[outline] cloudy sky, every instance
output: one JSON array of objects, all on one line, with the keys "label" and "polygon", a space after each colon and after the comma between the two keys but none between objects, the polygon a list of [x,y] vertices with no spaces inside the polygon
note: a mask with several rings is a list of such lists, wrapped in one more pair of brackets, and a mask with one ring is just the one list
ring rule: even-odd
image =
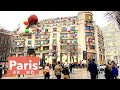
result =
[{"label": "cloudy sky", "polygon": [[[24,20],[28,20],[27,19],[30,15],[35,14],[38,16],[39,20],[51,18],[64,17],[71,16],[75,16],[77,15],[79,11],[0,11],[0,26],[5,28],[5,29],[13,31],[15,29],[17,29],[19,24],[24,22]],[[101,27],[105,26],[107,23],[105,22],[107,22],[105,18],[104,19],[104,15],[105,11],[93,11],[94,18],[93,16],[94,21],[95,21],[97,22],[95,23]]]}]

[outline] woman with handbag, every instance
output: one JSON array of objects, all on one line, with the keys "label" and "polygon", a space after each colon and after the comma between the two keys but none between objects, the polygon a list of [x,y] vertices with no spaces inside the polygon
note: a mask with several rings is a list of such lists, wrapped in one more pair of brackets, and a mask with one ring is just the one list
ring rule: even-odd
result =
[{"label": "woman with handbag", "polygon": [[44,79],[49,79],[50,75],[50,71],[49,64],[47,63],[43,71],[44,77]]}]

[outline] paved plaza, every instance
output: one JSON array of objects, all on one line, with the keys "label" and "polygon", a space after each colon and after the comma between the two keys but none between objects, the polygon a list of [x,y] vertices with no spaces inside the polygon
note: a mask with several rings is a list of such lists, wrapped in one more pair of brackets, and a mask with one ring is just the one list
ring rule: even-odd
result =
[{"label": "paved plaza", "polygon": [[[73,69],[73,73],[70,74],[71,79],[90,79],[90,75],[86,68],[84,69]],[[25,75],[24,78],[21,74],[21,77],[13,76],[15,77],[4,77],[1,79],[44,79],[44,74],[43,76],[42,70],[40,70],[40,74],[36,75]],[[54,72],[51,68],[50,73],[50,79],[56,79],[55,74],[54,76]],[[105,79],[103,74],[99,74],[98,77],[98,79]],[[62,75],[62,80],[63,78],[63,73]]]}]

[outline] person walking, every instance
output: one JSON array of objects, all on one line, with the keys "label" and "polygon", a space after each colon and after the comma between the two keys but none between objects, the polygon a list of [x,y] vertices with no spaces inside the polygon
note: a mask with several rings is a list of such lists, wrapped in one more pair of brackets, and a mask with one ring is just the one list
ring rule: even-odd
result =
[{"label": "person walking", "polygon": [[95,59],[90,59],[90,61],[88,65],[88,70],[90,73],[91,79],[97,79],[98,77],[98,72],[96,63],[95,62],[94,63]]},{"label": "person walking", "polygon": [[113,78],[116,79],[117,79],[118,75],[118,69],[116,64],[114,63],[111,64],[113,74]]},{"label": "person walking", "polygon": [[68,74],[70,74],[69,70],[68,65],[65,65],[62,72],[64,75],[64,79],[70,79],[70,75]]},{"label": "person walking", "polygon": [[44,75],[44,79],[49,79],[50,77],[50,72],[49,63],[47,63],[44,68],[43,73]]},{"label": "person walking", "polygon": [[73,69],[73,64],[71,63],[69,67],[70,71],[71,74]]},{"label": "person walking", "polygon": [[111,66],[109,65],[111,64],[107,64],[104,72],[105,72],[105,78],[108,79],[114,79],[114,77]]},{"label": "person walking", "polygon": [[61,65],[59,60],[57,64],[55,67],[55,77],[56,75],[57,79],[61,79],[61,75],[62,71],[63,70]]},{"label": "person walking", "polygon": [[55,63],[53,63],[52,65],[53,71],[55,67]]}]

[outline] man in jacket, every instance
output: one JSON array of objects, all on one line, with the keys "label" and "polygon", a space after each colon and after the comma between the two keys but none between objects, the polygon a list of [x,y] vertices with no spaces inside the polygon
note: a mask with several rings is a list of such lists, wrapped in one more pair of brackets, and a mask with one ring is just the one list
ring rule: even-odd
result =
[{"label": "man in jacket", "polygon": [[57,79],[61,79],[61,75],[62,71],[63,70],[61,65],[59,61],[58,61],[57,65],[55,67],[55,74],[57,78]]},{"label": "man in jacket", "polygon": [[98,72],[96,63],[95,62],[94,63],[95,59],[91,59],[88,65],[88,71],[90,72],[91,78],[91,79],[95,79],[98,78]]}]

